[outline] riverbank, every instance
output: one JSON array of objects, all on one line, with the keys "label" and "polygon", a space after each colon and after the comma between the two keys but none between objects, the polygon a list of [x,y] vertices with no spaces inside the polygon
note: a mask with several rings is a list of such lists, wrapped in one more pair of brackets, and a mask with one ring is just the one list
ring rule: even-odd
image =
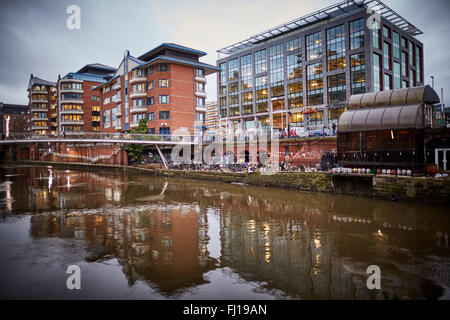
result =
[{"label": "riverbank", "polygon": [[281,172],[274,175],[265,175],[258,173],[251,174],[227,172],[179,171],[129,166],[79,163],[32,161],[17,161],[13,164],[49,165],[77,169],[105,169],[122,170],[128,172],[178,178],[182,178],[230,183],[238,183],[258,186],[288,188],[302,191],[341,194],[371,198],[405,202],[409,201],[427,203],[437,205],[450,205],[450,179],[438,179],[423,177],[400,177],[381,175],[347,175],[318,172]]}]

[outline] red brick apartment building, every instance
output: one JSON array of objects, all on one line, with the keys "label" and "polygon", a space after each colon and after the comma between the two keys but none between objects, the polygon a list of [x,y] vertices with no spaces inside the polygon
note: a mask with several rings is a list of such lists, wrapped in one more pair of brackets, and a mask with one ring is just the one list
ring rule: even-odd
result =
[{"label": "red brick apartment building", "polygon": [[199,58],[207,54],[204,52],[171,43],[165,43],[136,58],[126,51],[123,59],[112,79],[100,85],[96,89],[100,92],[102,105],[101,109],[102,132],[128,132],[137,126],[141,118],[148,120],[148,133],[163,134],[169,134],[178,129],[186,129],[193,133],[195,128],[199,130],[205,130],[205,122],[206,76],[219,71],[217,67],[200,62]]},{"label": "red brick apartment building", "polygon": [[57,85],[58,97],[58,132],[64,135],[70,135],[82,132],[100,132],[101,113],[100,108],[101,101],[99,92],[93,88],[111,79],[117,69],[96,63],[87,65],[74,73],[70,73],[62,78],[58,77]]},{"label": "red brick apartment building", "polygon": [[55,135],[57,134],[57,110],[56,106],[57,104],[56,83],[41,79],[31,74],[27,91],[28,91],[29,105],[31,116],[31,131],[33,135],[44,135],[48,134]]}]

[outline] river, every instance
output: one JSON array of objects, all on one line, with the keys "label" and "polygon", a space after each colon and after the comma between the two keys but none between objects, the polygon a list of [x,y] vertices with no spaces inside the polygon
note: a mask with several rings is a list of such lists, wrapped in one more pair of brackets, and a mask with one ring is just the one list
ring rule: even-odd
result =
[{"label": "river", "polygon": [[[0,299],[19,299],[343,299],[450,299],[450,251],[449,247],[450,215],[448,208],[406,203],[399,203],[348,196],[301,192],[293,190],[157,177],[110,170],[69,170],[49,166],[1,165],[0,173]],[[66,286],[68,265],[77,265],[81,271],[81,290],[69,290]],[[381,290],[368,290],[367,285],[367,268],[372,265],[379,266],[381,273]]]}]

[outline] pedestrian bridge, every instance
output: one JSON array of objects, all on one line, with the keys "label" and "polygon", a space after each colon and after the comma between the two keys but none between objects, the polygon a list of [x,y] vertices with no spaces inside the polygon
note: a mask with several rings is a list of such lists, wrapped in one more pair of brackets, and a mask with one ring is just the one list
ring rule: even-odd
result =
[{"label": "pedestrian bridge", "polygon": [[168,135],[146,134],[120,133],[75,133],[57,136],[47,135],[33,135],[30,133],[11,133],[0,141],[0,145],[22,144],[39,143],[65,143],[88,144],[104,143],[113,144],[127,144],[150,145],[168,146],[181,145],[192,145],[199,142],[194,136],[186,135]]}]

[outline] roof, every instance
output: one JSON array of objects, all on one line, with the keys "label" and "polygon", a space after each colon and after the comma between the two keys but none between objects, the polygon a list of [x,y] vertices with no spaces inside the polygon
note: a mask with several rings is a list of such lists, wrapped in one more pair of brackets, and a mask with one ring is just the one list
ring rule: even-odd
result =
[{"label": "roof", "polygon": [[197,62],[183,59],[166,56],[162,55],[155,58],[147,62],[143,65],[136,68],[143,67],[144,67],[152,64],[157,61],[164,61],[188,65],[206,69],[205,72],[206,75],[214,73],[220,71],[220,69],[215,66],[200,62]]},{"label": "roof", "polygon": [[0,103],[0,106],[4,107],[3,108],[4,111],[6,109],[4,108],[19,109],[27,109],[27,110],[29,109],[28,105],[11,104]]},{"label": "roof", "polygon": [[190,53],[199,56],[204,56],[208,53],[194,49],[184,46],[172,43],[164,43],[138,57],[139,59],[144,60],[149,57],[158,52],[166,48],[174,49],[175,50]]},{"label": "roof", "polygon": [[435,104],[441,102],[437,93],[428,85],[425,86],[422,86],[388,91],[374,92],[351,96],[348,105],[348,109],[371,108],[385,106],[396,106],[421,103],[430,104]]},{"label": "roof", "polygon": [[414,36],[424,33],[393,10],[387,6],[380,0],[345,0],[338,3],[285,23],[257,34],[247,39],[218,50],[217,52],[228,55],[268,40],[317,23],[323,21],[331,19],[364,8],[369,8],[379,13],[385,19],[404,31]]},{"label": "roof", "polygon": [[96,63],[92,63],[94,64],[88,64],[83,67],[79,70],[78,69],[77,73],[82,73],[85,71],[83,70],[87,70],[90,68],[97,69],[114,72],[116,69],[112,67],[104,65],[105,64]]},{"label": "roof", "polygon": [[424,128],[424,114],[423,103],[408,105],[391,107],[371,108],[367,109],[349,110],[342,114],[339,120],[338,133],[359,132],[369,131],[390,130]]},{"label": "roof", "polygon": [[33,74],[31,74],[30,79],[30,83],[29,88],[35,84],[39,85],[50,86],[56,86],[56,83],[45,80],[38,77],[33,76]]}]

